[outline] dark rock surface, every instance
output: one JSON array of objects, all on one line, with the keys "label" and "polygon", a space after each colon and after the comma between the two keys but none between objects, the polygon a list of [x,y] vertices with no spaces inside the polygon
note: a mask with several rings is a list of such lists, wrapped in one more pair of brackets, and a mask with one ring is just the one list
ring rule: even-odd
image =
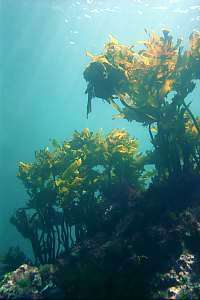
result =
[{"label": "dark rock surface", "polygon": [[0,299],[40,299],[101,300],[105,299],[114,300],[132,300],[136,299],[143,300],[200,300],[200,207],[199,180],[192,180],[188,182],[172,185],[149,189],[145,196],[139,198],[129,207],[116,217],[114,210],[110,212],[111,218],[107,215],[106,226],[110,226],[109,231],[99,232],[75,245],[68,253],[64,253],[57,261],[55,265],[48,265],[40,267],[34,267],[23,265],[15,271],[6,275],[0,285]]}]

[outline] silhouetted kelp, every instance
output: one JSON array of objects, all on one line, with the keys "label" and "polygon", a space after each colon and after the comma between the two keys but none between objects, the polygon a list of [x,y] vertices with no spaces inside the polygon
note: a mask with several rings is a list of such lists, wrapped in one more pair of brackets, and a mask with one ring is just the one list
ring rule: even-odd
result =
[{"label": "silhouetted kelp", "polygon": [[131,138],[127,132],[123,130],[114,130],[104,137],[101,133],[93,133],[86,129],[81,132],[75,132],[72,139],[68,141],[67,140],[61,145],[54,140],[52,143],[52,152],[48,148],[35,152],[35,161],[32,163],[19,162],[19,171],[18,176],[22,181],[26,189],[29,199],[26,206],[17,210],[16,214],[11,218],[11,222],[15,225],[19,232],[26,238],[30,240],[36,260],[42,264],[53,262],[63,252],[69,251],[70,248],[85,238],[93,235],[109,222],[110,210],[113,210],[113,204],[119,211],[128,208],[128,202],[137,195],[136,194],[144,188],[144,178],[142,178],[143,168],[143,159],[137,148],[137,143],[135,139]]}]

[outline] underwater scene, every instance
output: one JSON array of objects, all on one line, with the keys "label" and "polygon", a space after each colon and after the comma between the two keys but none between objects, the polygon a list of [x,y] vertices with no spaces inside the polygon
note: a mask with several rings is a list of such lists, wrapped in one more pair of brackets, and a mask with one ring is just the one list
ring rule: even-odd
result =
[{"label": "underwater scene", "polygon": [[200,300],[200,0],[8,0],[0,0],[1,24],[1,73],[0,164],[1,168],[0,193],[1,206],[0,215],[0,300],[65,300]]}]

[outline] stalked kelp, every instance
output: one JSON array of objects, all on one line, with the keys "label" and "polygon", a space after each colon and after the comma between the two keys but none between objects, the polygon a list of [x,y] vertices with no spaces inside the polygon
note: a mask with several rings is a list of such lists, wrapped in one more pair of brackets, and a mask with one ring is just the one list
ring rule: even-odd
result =
[{"label": "stalked kelp", "polygon": [[[199,142],[200,130],[199,123],[194,116],[190,109],[190,103],[187,103],[187,97],[194,89],[196,85],[196,81],[200,79],[200,32],[194,32],[190,35],[189,42],[189,48],[184,51],[181,39],[174,43],[169,31],[164,28],[162,37],[153,32],[149,34],[148,40],[138,42],[144,45],[142,50],[136,51],[133,46],[126,46],[119,43],[119,41],[111,36],[110,41],[106,43],[104,51],[101,55],[95,55],[89,54],[92,60],[88,67],[84,70],[84,77],[88,83],[87,90],[89,106],[88,113],[91,111],[91,102],[92,98],[96,97],[104,99],[114,107],[119,113],[113,118],[124,118],[130,121],[134,120],[148,126],[149,132],[154,149],[154,162],[159,180],[165,179],[169,177],[174,178],[186,172],[199,171],[199,163],[200,155]],[[191,123],[196,136],[191,144],[191,139],[188,135],[188,124]]]},{"label": "stalked kelp", "polygon": [[61,144],[53,140],[51,146],[51,151],[47,148],[35,152],[35,160],[31,163],[19,162],[19,171],[18,176],[24,184],[29,198],[24,208],[20,208],[11,219],[11,221],[22,235],[26,238],[30,240],[36,260],[41,263],[48,263],[54,261],[63,252],[67,252],[74,244],[82,241],[86,237],[91,237],[99,231],[103,231],[109,222],[109,213],[105,213],[116,208],[121,214],[128,206],[128,201],[132,201],[143,188],[144,178],[142,177],[143,169],[143,159],[137,148],[137,141],[129,136],[127,132],[123,130],[114,130],[105,136],[100,132],[96,133],[90,132],[87,128],[80,132],[76,131],[71,140],[65,141]]}]

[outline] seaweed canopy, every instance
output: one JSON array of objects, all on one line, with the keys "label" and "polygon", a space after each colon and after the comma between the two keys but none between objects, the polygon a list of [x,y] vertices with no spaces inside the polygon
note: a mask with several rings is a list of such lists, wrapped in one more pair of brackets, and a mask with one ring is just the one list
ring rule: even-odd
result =
[{"label": "seaweed canopy", "polygon": [[[189,42],[189,48],[184,51],[181,45],[182,41],[180,38],[174,43],[172,37],[168,29],[163,29],[162,37],[153,32],[150,32],[147,40],[138,42],[143,45],[142,50],[136,51],[134,46],[126,46],[121,44],[115,38],[111,37],[109,42],[105,44],[105,49],[101,55],[94,56],[90,54],[92,61],[86,69],[84,73],[84,77],[88,83],[86,92],[88,95],[88,114],[91,110],[91,101],[93,97],[99,97],[108,101],[118,113],[114,118],[124,118],[130,121],[134,120],[141,123],[149,128],[150,137],[156,152],[155,159],[155,164],[160,177],[171,175],[175,176],[190,169],[196,169],[198,164],[193,162],[199,160],[199,147],[197,143],[195,154],[191,148],[191,139],[188,139],[186,120],[189,117],[199,136],[200,132],[199,125],[185,101],[185,99],[194,89],[197,81],[200,77],[200,32],[194,32],[190,35]],[[154,133],[152,129],[152,123],[154,126]]]},{"label": "seaweed canopy", "polygon": [[[35,152],[35,160],[31,163],[20,162],[18,176],[23,183],[29,196],[25,207],[17,210],[16,214],[11,218],[11,222],[15,225],[20,233],[31,242],[36,260],[41,263],[48,263],[54,261],[63,251],[67,251],[77,242],[82,241],[84,237],[90,236],[102,229],[101,225],[107,208],[114,202],[126,208],[128,202],[134,199],[139,191],[143,190],[143,159],[138,151],[136,139],[130,137],[126,131],[116,129],[104,136],[101,132],[93,133],[86,128],[81,132],[75,131],[71,140],[66,140],[61,144],[54,140],[52,141],[51,150],[48,148]],[[125,194],[119,193],[120,189],[125,190]]]},{"label": "seaweed canopy", "polygon": [[[149,39],[137,42],[144,45],[144,49],[137,51],[134,50],[134,46],[127,46],[120,44],[118,40],[112,37],[105,47],[103,54],[97,56],[89,54],[92,61],[86,69],[84,73],[84,77],[88,83],[87,91],[90,103],[93,97],[97,97],[105,99],[114,106],[114,108],[121,113],[114,117],[120,117],[125,118],[131,121],[135,120],[145,124],[149,124],[159,119],[160,112],[160,108],[163,107],[168,99],[168,93],[173,92],[178,95],[188,93],[194,88],[194,84],[191,80],[200,78],[199,69],[200,66],[199,57],[200,32],[195,32],[190,37],[190,46],[189,50],[183,53],[180,38],[174,44],[173,39],[168,30],[164,29],[163,36],[158,36],[155,32],[149,33]],[[114,102],[115,97],[126,107],[122,108]],[[177,97],[174,96],[171,101],[177,101]]]}]

